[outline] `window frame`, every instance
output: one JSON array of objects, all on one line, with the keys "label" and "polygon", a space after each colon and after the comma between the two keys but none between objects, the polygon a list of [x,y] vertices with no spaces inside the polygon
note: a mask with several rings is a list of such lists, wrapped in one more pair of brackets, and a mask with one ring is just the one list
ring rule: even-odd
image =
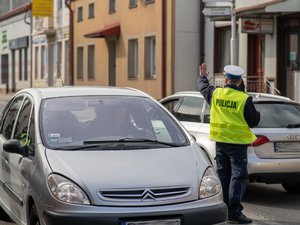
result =
[{"label": "window frame", "polygon": [[138,42],[138,38],[131,38],[133,39],[128,39],[128,65],[128,79],[138,79],[139,69],[139,61],[138,63],[139,56],[138,58],[139,53]]},{"label": "window frame", "polygon": [[78,8],[77,6],[77,22],[82,22],[83,20],[83,6],[79,6]]},{"label": "window frame", "polygon": [[95,18],[95,4],[96,3],[92,2],[88,4],[88,19],[91,19]]},{"label": "window frame", "polygon": [[[96,66],[95,64],[96,60],[95,62],[96,54],[96,45],[94,44],[90,44],[92,45],[88,45],[88,56],[87,54],[88,59],[88,63],[87,67],[88,71],[88,80],[95,80],[95,66]],[[91,59],[90,57],[90,51],[92,47],[93,51],[93,55]],[[94,68],[90,68],[90,62],[92,62],[92,67]]]},{"label": "window frame", "polygon": [[[82,46],[78,46],[76,49],[76,61],[77,59],[76,64],[77,65],[76,76],[77,80],[82,80],[85,78],[83,76],[84,72],[84,47]],[[79,50],[82,50],[82,56],[81,54],[82,58],[80,59],[79,59]],[[80,67],[81,65],[81,69]]]},{"label": "window frame", "polygon": [[145,79],[156,79],[157,73],[156,75],[157,59],[157,51],[156,36],[154,35],[150,36],[146,36],[144,40],[144,73]]}]

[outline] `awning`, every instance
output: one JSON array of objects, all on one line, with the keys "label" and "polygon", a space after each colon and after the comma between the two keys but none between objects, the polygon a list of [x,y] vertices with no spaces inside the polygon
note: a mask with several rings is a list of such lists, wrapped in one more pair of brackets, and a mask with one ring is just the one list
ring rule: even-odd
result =
[{"label": "awning", "polygon": [[85,34],[84,37],[89,38],[101,38],[109,36],[119,36],[120,34],[120,24],[118,23],[113,24],[104,26],[105,27],[101,29],[93,32],[91,33]]},{"label": "awning", "polygon": [[293,13],[295,13],[300,11],[300,1],[298,0],[272,0],[270,1],[265,3],[259,4],[249,7],[238,8],[236,11],[238,17],[253,16],[257,16],[266,15],[279,14],[288,12]]},{"label": "awning", "polygon": [[[275,15],[279,15],[285,13],[295,13],[300,11],[300,0],[270,0],[270,1],[263,3],[245,7],[236,8],[236,15],[238,18],[249,17],[254,17],[252,18],[259,17],[272,18],[274,14]],[[222,16],[210,17],[211,20],[220,21],[225,20],[230,21],[232,16],[228,15],[230,16]]]}]

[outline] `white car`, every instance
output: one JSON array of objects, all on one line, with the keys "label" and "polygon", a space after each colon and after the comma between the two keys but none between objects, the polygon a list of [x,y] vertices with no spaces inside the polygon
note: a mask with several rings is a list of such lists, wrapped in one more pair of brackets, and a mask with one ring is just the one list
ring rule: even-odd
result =
[{"label": "white car", "polygon": [[[300,193],[300,104],[297,103],[286,97],[259,93],[249,93],[252,97],[257,110],[261,113],[261,119],[259,125],[252,129],[258,139],[248,147],[248,173],[249,182],[260,182],[269,184],[273,184],[277,183],[281,184],[286,191],[292,193]],[[210,108],[201,93],[196,91],[179,92],[165,98],[160,101],[184,126],[196,139],[197,142],[209,158],[215,167],[215,142],[209,140],[209,118]]]}]

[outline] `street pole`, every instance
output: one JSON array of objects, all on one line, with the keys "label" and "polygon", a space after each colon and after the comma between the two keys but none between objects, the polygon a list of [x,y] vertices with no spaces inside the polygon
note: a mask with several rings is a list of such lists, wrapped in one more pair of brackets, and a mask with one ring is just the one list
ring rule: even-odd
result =
[{"label": "street pole", "polygon": [[230,48],[231,52],[231,65],[237,65],[237,48],[236,31],[236,19],[235,4],[235,0],[232,0],[231,24],[231,44]]}]

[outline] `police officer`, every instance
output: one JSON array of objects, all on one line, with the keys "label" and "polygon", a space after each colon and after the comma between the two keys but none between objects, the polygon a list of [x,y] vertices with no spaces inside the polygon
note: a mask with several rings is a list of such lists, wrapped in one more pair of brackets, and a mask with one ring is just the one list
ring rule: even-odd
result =
[{"label": "police officer", "polygon": [[247,146],[255,140],[256,136],[252,133],[250,129],[257,125],[260,119],[260,113],[256,111],[255,107],[250,96],[241,90],[239,86],[241,83],[241,77],[244,73],[243,68],[233,65],[228,65],[224,67],[225,87],[216,87],[210,86],[207,78],[208,72],[206,64],[200,64],[200,75],[198,81],[198,86],[199,90],[211,107],[210,112],[210,139],[216,142],[216,154],[217,172],[221,181],[222,185],[224,200],[228,207],[228,221],[230,222],[243,224],[252,223],[251,219],[246,217],[242,212],[243,208],[241,202],[243,196],[246,188],[247,170]]}]

